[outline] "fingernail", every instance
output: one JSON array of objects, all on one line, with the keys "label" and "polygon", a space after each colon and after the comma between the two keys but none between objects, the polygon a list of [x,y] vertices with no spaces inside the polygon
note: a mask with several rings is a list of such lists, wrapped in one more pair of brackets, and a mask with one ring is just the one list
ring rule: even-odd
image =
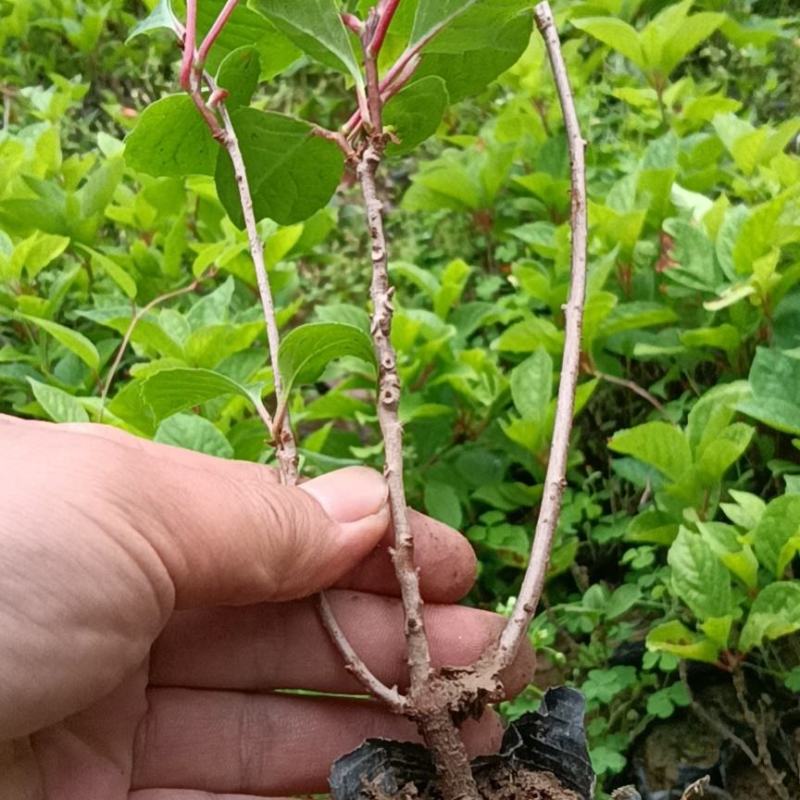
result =
[{"label": "fingernail", "polygon": [[363,467],[351,467],[329,473],[302,484],[300,487],[316,499],[331,518],[343,524],[355,522],[379,513],[388,501],[388,486],[382,475],[374,470]]}]

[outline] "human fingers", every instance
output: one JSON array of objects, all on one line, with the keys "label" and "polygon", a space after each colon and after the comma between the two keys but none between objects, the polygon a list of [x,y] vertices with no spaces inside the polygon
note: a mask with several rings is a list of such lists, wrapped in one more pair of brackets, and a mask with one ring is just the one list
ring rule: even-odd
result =
[{"label": "human fingers", "polygon": [[[343,660],[321,624],[312,600],[275,605],[265,604],[243,608],[223,608],[180,612],[174,616],[154,646],[151,657],[150,685],[255,691],[275,689],[305,689],[322,692],[349,693],[364,691],[344,667]],[[395,599],[347,591],[332,591],[327,594],[338,621],[356,651],[379,679],[388,685],[406,686],[407,674],[402,604]],[[425,622],[435,666],[472,664],[497,637],[506,621],[497,614],[461,606],[425,605]],[[514,696],[531,681],[535,660],[531,647],[526,643],[514,663],[502,674],[507,695]]]},{"label": "human fingers", "polygon": [[[475,580],[476,558],[473,549],[465,537],[445,524],[413,510],[409,510],[409,520],[415,540],[415,562],[420,571],[420,587],[425,601],[437,603],[456,602],[467,594]],[[337,582],[338,587],[399,597],[400,592],[390,554],[394,534],[389,526],[377,546],[352,570]],[[143,454],[169,460],[177,468],[196,465],[207,458],[211,469],[219,461],[176,447],[169,447],[131,436],[112,426],[82,423],[71,423],[60,426],[59,430],[105,438],[136,449]],[[279,481],[277,471],[264,468],[260,471],[264,480],[277,485]],[[252,465],[241,462],[228,462],[242,469],[242,474],[249,473]]]},{"label": "human fingers", "polygon": [[[472,587],[476,574],[476,556],[468,540],[461,534],[443,523],[410,509],[408,513],[410,527],[414,536],[414,558],[420,574],[420,587],[425,601],[433,603],[453,603],[463,598]],[[390,553],[393,542],[394,532],[390,529],[375,549],[371,551],[357,567],[336,584],[338,588],[395,596],[400,594],[399,585],[395,575]]]},{"label": "human fingers", "polygon": [[[240,792],[261,795],[276,795],[326,791],[330,765],[335,759],[359,746],[364,739],[376,737],[417,742],[415,725],[371,702],[278,695],[262,695],[234,692],[213,692],[182,689],[157,689],[149,691],[149,711],[138,733],[134,753],[133,789],[184,788],[214,792]],[[463,729],[466,747],[472,756],[496,752],[503,734],[498,717],[489,710],[479,722],[467,722]]]},{"label": "human fingers", "polygon": [[143,451],[131,437],[114,438],[65,432],[55,424],[4,423],[0,432],[0,638],[8,644],[0,652],[0,739],[28,734],[88,706],[117,686],[142,660],[175,607],[244,603],[300,597],[334,583],[375,547],[388,526],[387,487],[380,474],[360,467],[329,474],[297,488],[274,485],[262,466],[198,456],[177,468],[157,444]]}]

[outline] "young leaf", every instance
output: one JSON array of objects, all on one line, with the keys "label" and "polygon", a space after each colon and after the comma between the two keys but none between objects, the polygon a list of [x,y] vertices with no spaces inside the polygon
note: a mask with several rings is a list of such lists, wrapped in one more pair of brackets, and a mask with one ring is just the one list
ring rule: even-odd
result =
[{"label": "young leaf", "polygon": [[585,17],[572,20],[572,24],[577,28],[584,31],[596,39],[620,53],[642,69],[646,67],[645,59],[638,33],[632,26],[622,20],[611,17]]},{"label": "young leaf", "polygon": [[235,281],[233,277],[229,277],[211,292],[194,303],[186,314],[186,319],[190,324],[191,328],[195,330],[205,326],[226,323],[229,318],[229,311],[235,290]]},{"label": "young leaf", "polygon": [[670,653],[681,658],[712,663],[716,662],[721,648],[707,637],[693,632],[676,619],[653,628],[647,636],[646,645],[649,650]]},{"label": "young leaf", "polygon": [[446,265],[441,277],[441,287],[436,293],[434,299],[434,311],[440,319],[445,320],[453,308],[461,299],[472,269],[463,259],[454,259]]},{"label": "young leaf", "polygon": [[738,410],[780,431],[797,435],[800,434],[800,358],[775,349],[759,348],[752,363],[749,378],[753,397],[736,404]]},{"label": "young leaf", "polygon": [[[344,158],[337,144],[314,135],[312,125],[280,114],[263,112],[252,108],[241,108],[231,115],[245,161],[256,219],[270,218],[282,225],[290,225],[307,219],[328,203],[340,182],[344,168]],[[220,200],[234,223],[242,229],[244,224],[237,184],[229,157],[222,153],[216,167],[216,183]]]},{"label": "young leaf", "polygon": [[156,177],[182,177],[193,174],[213,175],[220,147],[214,140],[208,128],[189,97],[182,94],[163,97],[146,108],[133,131],[128,135],[125,145],[125,158],[128,165],[134,169]]},{"label": "young leaf", "polygon": [[187,360],[191,365],[207,368],[214,368],[224,359],[234,353],[244,350],[250,346],[259,334],[263,333],[264,325],[262,321],[255,321],[250,323],[213,325],[200,328],[189,335],[185,343],[185,355]]},{"label": "young leaf", "polygon": [[743,423],[735,423],[722,430],[717,438],[707,444],[697,462],[698,475],[705,485],[712,485],[720,480],[724,474],[743,454],[749,445],[756,429]]},{"label": "young leaf", "polygon": [[420,144],[436,132],[449,102],[448,94],[443,80],[436,76],[428,76],[410,84],[389,101],[385,108],[384,119],[385,126],[392,126],[399,143],[390,142],[386,149],[387,155],[403,155],[412,151]]},{"label": "young leaf", "polygon": [[335,0],[308,0],[301,2],[294,0],[253,0],[253,6],[270,20],[298,47],[312,58],[327,66],[350,74],[357,86],[364,86],[361,69],[349,36],[342,22],[339,8]]},{"label": "young leaf", "polygon": [[739,649],[746,652],[760,645],[764,639],[773,640],[800,630],[800,585],[796,582],[776,582],[763,589],[753,603],[740,637]]},{"label": "young leaf", "polygon": [[169,417],[161,422],[154,437],[154,441],[222,458],[233,458],[234,452],[233,448],[225,437],[213,423],[206,419],[195,414],[180,413]]},{"label": "young leaf", "polygon": [[765,567],[777,578],[781,577],[788,563],[794,556],[800,544],[800,495],[785,495],[772,500],[768,505],[750,536],[755,551],[760,563]]},{"label": "young leaf", "polygon": [[120,287],[120,288],[128,298],[133,299],[137,293],[137,286],[133,277],[107,255],[91,248],[87,246],[81,245],[81,249],[85,250],[90,256],[94,268],[106,273],[111,280]]},{"label": "young leaf", "polygon": [[665,422],[656,421],[648,423],[629,429],[618,432],[609,443],[609,447],[617,452],[630,455],[639,460],[654,467],[674,481],[679,481],[691,469],[692,463],[690,448],[685,436],[680,429]]},{"label": "young leaf", "polygon": [[24,314],[17,314],[18,317],[40,328],[77,356],[95,372],[99,369],[100,359],[98,352],[94,344],[85,335],[52,321]]},{"label": "young leaf", "polygon": [[726,616],[731,612],[733,601],[731,589],[730,576],[727,570],[701,536],[682,528],[668,553],[668,562],[671,568],[671,581],[674,592],[692,611],[702,621]]},{"label": "young leaf", "polygon": [[[658,59],[650,58],[652,66],[657,66],[662,75],[668,76],[688,54],[709,37],[726,19],[726,14],[705,12],[687,16],[692,3],[687,1],[664,11],[648,24],[643,36],[643,41],[648,42],[650,29],[660,37],[656,51],[659,55]],[[664,18],[674,16],[676,21],[672,24],[664,25]],[[645,45],[646,55],[650,56],[649,48]]]},{"label": "young leaf", "polygon": [[30,279],[35,278],[41,270],[61,255],[70,244],[70,238],[36,231],[35,233],[18,243],[15,248],[10,260],[11,273],[12,277],[19,278],[24,267]]},{"label": "young leaf", "polygon": [[456,529],[460,528],[463,517],[458,494],[451,485],[438,481],[428,481],[425,486],[424,501],[427,512],[437,519]]},{"label": "young leaf", "polygon": [[61,423],[70,422],[89,422],[89,416],[81,404],[75,397],[56,387],[45,384],[28,377],[34,396],[52,421]]},{"label": "young leaf", "polygon": [[154,31],[165,29],[170,31],[176,36],[180,36],[181,26],[179,21],[172,10],[170,0],[159,0],[159,2],[147,17],[139,21],[131,30],[126,40],[126,44],[139,35],[149,34]]},{"label": "young leaf", "polygon": [[261,68],[259,54],[254,46],[243,46],[231,52],[222,60],[217,74],[216,81],[219,87],[226,90],[228,94],[225,101],[226,106],[230,112],[243,105],[248,105],[258,85]]},{"label": "young leaf", "polygon": [[539,348],[535,353],[515,368],[511,374],[511,389],[514,405],[524,420],[529,420],[542,424],[551,400],[552,388],[553,360],[543,348]]},{"label": "young leaf", "polygon": [[239,395],[253,402],[253,395],[245,386],[219,373],[204,369],[178,368],[161,370],[145,380],[141,385],[142,397],[159,420],[221,396],[233,394]]},{"label": "young leaf", "polygon": [[293,329],[281,342],[279,354],[279,366],[284,379],[284,390],[287,395],[295,385],[316,381],[331,361],[346,356],[354,356],[374,365],[374,353],[370,337],[361,328],[341,323],[312,323]]}]

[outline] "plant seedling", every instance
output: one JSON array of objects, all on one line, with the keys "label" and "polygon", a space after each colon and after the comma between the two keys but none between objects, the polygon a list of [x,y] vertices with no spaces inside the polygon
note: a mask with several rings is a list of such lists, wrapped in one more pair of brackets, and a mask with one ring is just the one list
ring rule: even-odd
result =
[{"label": "plant seedling", "polygon": [[[545,42],[565,119],[571,162],[572,206],[571,288],[565,311],[566,334],[553,437],[541,505],[528,567],[516,604],[499,639],[471,667],[432,667],[403,482],[403,434],[398,412],[401,388],[391,336],[393,309],[383,205],[379,189],[381,163],[395,153],[406,153],[435,130],[448,104],[484,85],[518,58],[532,28],[529,0],[384,0],[357,4],[363,16],[342,9],[336,0],[251,0],[250,4],[187,1],[183,23],[164,0],[133,34],[164,28],[172,31],[181,46],[180,86],[184,93],[164,97],[147,108],[127,143],[127,157],[137,168],[155,175],[214,174],[218,196],[234,223],[246,229],[264,315],[276,401],[272,410],[250,396],[276,448],[282,481],[290,485],[298,480],[298,456],[288,411],[290,394],[296,383],[315,379],[330,359],[352,354],[375,362],[377,373],[376,404],[384,448],[394,534],[393,563],[402,594],[410,684],[405,693],[381,683],[349,643],[323,593],[319,601],[319,614],[349,669],[373,697],[415,722],[431,754],[442,800],[476,800],[481,796],[458,728],[465,719],[480,716],[488,703],[502,699],[501,673],[514,659],[538,605],[561,506],[580,357],[581,330],[585,292],[587,224],[583,141],[549,3],[536,4],[532,15]],[[371,247],[372,272],[370,337],[352,325],[302,326],[281,341],[257,222],[266,216],[283,225],[306,219],[329,201],[346,167],[354,171],[361,189]],[[231,47],[247,28],[271,31],[293,53],[300,51],[351,81],[356,101],[351,117],[337,131],[249,106],[260,75],[259,52],[254,46]],[[493,34],[499,29],[515,44],[497,49]],[[462,70],[461,53],[477,69]]]}]

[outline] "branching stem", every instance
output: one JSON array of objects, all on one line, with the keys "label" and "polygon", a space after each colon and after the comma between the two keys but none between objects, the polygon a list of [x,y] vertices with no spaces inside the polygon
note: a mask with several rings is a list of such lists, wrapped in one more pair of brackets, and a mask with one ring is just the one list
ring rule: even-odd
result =
[{"label": "branching stem", "polygon": [[298,463],[296,445],[284,399],[283,383],[278,358],[280,340],[274,305],[264,255],[264,246],[258,231],[246,169],[236,133],[224,103],[220,103],[219,112],[223,122],[225,134],[224,145],[231,159],[237,184],[261,301],[263,310],[270,358],[273,374],[273,383],[276,397],[284,409],[280,419],[276,419],[271,432],[276,443],[282,481],[293,486],[298,480]]},{"label": "branching stem", "polygon": [[355,651],[338,623],[325,593],[318,595],[319,612],[323,624],[343,658],[347,669],[375,698],[381,701],[391,710],[399,714],[405,714],[408,709],[408,700],[398,692],[396,687],[387,687],[369,669],[361,658]]},{"label": "branching stem", "polygon": [[585,164],[585,146],[551,8],[547,1],[536,4],[534,13],[537,25],[544,39],[565,121],[570,155],[572,192],[571,215],[572,243],[570,292],[565,309],[565,342],[553,435],[541,504],[529,563],[514,610],[501,636],[493,657],[494,667],[498,672],[512,663],[526,634],[542,594],[566,482],[566,471],[575,395],[580,368],[580,345],[586,289],[586,271],[588,230]]},{"label": "branching stem", "polygon": [[198,50],[196,60],[196,69],[203,70],[210,50],[230,18],[238,4],[239,0],[227,0],[225,5],[212,25],[202,42]]},{"label": "branching stem", "polygon": [[180,85],[185,91],[190,91],[192,82],[192,74],[195,57],[197,10],[197,0],[187,0],[186,5],[186,26],[184,31],[183,54],[180,71]]},{"label": "branching stem", "polygon": [[377,23],[371,39],[367,47],[369,54],[373,57],[377,58],[381,50],[389,28],[396,12],[400,4],[400,0],[383,0],[379,6],[377,12]]},{"label": "branching stem", "polygon": [[100,401],[99,422],[103,421],[106,402],[112,384],[137,325],[149,312],[162,303],[178,297],[195,291],[206,278],[211,277],[212,273],[203,277],[194,280],[186,286],[163,294],[156,297],[134,313],[128,326],[108,372],[102,389]]},{"label": "branching stem", "polygon": [[[195,0],[187,0],[187,20],[184,35],[184,52],[181,70],[181,85],[186,89],[215,139],[223,146],[230,157],[238,190],[263,312],[275,393],[279,406],[283,400],[283,383],[278,363],[279,335],[274,305],[264,255],[264,246],[258,231],[246,167],[236,132],[224,102],[224,97],[211,75],[204,71],[202,63],[229,19],[239,0],[228,0],[210,29],[201,46],[203,60],[195,52],[197,12]],[[259,403],[256,409],[275,443],[282,482],[293,486],[298,480],[297,451],[288,413],[284,405],[280,419],[270,417],[263,403]],[[201,79],[217,102],[213,110],[203,97]]]},{"label": "branching stem", "polygon": [[594,369],[590,373],[597,379],[628,389],[651,404],[658,412],[664,416],[671,422],[672,421],[667,412],[664,406],[655,396],[633,380],[622,378]]}]

